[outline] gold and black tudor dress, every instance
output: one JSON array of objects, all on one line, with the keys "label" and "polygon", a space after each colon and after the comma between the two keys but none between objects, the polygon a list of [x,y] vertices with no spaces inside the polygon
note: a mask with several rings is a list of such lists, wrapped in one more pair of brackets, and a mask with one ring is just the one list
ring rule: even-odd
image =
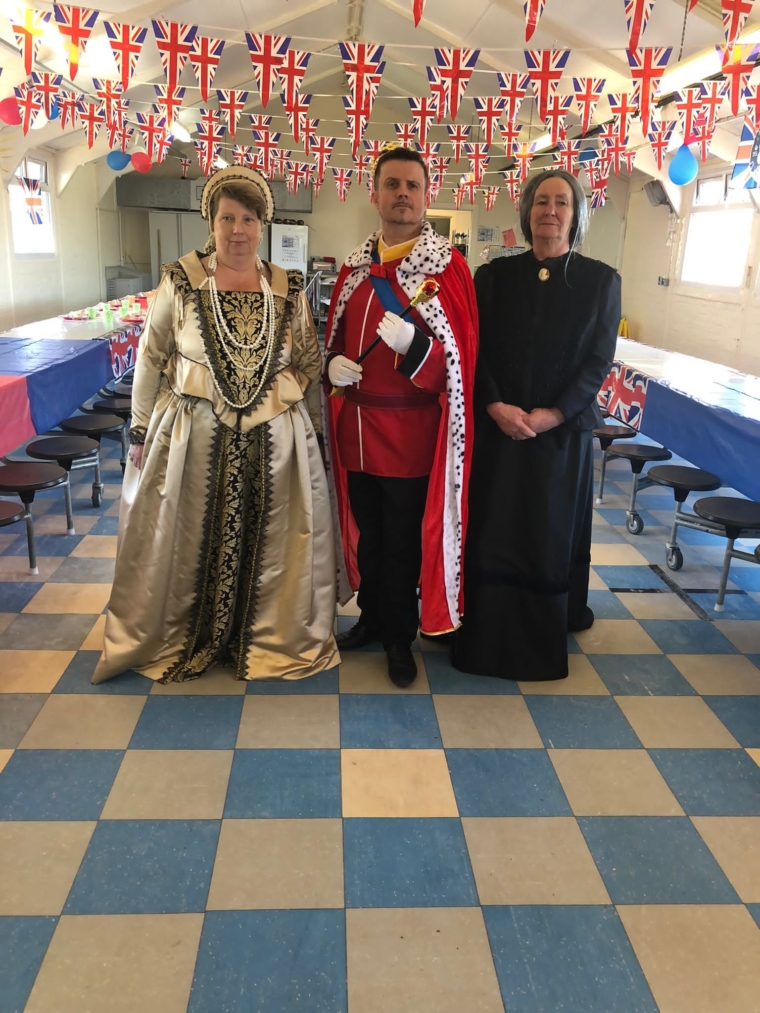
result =
[{"label": "gold and black tudor dress", "polygon": [[[100,682],[131,668],[163,683],[195,678],[211,665],[231,665],[239,679],[275,678],[296,679],[325,670],[339,662],[333,635],[336,562],[329,494],[319,447],[321,356],[300,273],[270,266],[276,320],[274,350],[267,363],[268,328],[262,328],[264,295],[253,292],[219,292],[220,306],[229,331],[246,349],[220,341],[200,254],[194,252],[168,266],[154,298],[140,345],[133,390],[132,442],[145,442],[141,470],[128,463],[123,489],[118,556],[105,631],[105,647],[92,681]],[[261,391],[246,410],[231,407],[246,404],[261,386]]]}]

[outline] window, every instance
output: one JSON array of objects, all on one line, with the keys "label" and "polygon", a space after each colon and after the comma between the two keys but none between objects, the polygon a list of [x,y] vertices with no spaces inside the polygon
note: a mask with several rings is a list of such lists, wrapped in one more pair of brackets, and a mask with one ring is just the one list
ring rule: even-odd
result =
[{"label": "window", "polygon": [[[40,255],[54,256],[56,252],[51,206],[51,200],[48,183],[48,167],[44,160],[28,157],[21,161],[8,188],[14,248],[16,255]],[[39,181],[39,192],[29,194],[22,182],[24,178],[34,181]],[[35,212],[33,221],[31,212]]]},{"label": "window", "polygon": [[687,283],[738,289],[742,286],[751,239],[754,212],[748,198],[728,188],[726,175],[698,180],[693,210],[689,218],[680,281]]}]

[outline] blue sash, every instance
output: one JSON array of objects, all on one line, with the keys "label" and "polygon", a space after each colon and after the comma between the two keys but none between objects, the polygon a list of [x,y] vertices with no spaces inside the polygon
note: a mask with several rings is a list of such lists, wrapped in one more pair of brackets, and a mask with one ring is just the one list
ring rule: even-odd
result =
[{"label": "blue sash", "polygon": [[[386,277],[370,274],[370,279],[375,293],[384,309],[397,315],[401,316],[406,307],[400,301],[393,290],[390,283]],[[380,260],[376,246],[372,253],[372,258],[373,264],[380,264]]]}]

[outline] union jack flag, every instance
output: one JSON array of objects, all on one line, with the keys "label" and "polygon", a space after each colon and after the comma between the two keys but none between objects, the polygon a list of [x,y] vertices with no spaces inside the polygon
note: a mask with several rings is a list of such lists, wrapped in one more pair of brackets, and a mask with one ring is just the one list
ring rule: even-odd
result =
[{"label": "union jack flag", "polygon": [[526,50],[524,54],[530,79],[536,99],[539,117],[542,121],[546,121],[546,112],[550,96],[556,91],[571,52],[567,50],[540,50],[534,51]]},{"label": "union jack flag", "polygon": [[591,122],[599,100],[603,93],[606,86],[606,79],[602,79],[583,77],[585,78],[573,78],[574,97],[581,117],[581,131],[584,135],[588,133],[591,127]]},{"label": "union jack flag", "polygon": [[187,178],[187,173],[191,165],[191,160],[185,157],[181,157],[180,159],[182,171],[182,178]]},{"label": "union jack flag", "polygon": [[35,91],[41,96],[44,111],[47,119],[51,119],[56,97],[60,90],[60,86],[62,81],[62,75],[58,75],[45,72],[32,72],[31,76]]},{"label": "union jack flag", "polygon": [[36,119],[42,108],[42,98],[35,89],[25,82],[13,88],[22,124],[22,131],[26,135]]},{"label": "union jack flag", "polygon": [[511,170],[507,171],[503,171],[502,175],[511,200],[518,204],[521,190],[520,183],[520,176],[518,170]]},{"label": "union jack flag", "polygon": [[353,160],[357,175],[356,178],[358,183],[363,183],[365,176],[371,175],[371,169],[373,160],[370,155],[361,155],[357,154]]},{"label": "union jack flag", "polygon": [[25,195],[25,201],[29,217],[32,224],[43,224],[42,207],[42,199],[40,195],[40,187],[41,181],[38,179],[32,179],[21,176],[19,179]]},{"label": "union jack flag", "polygon": [[461,209],[462,204],[464,197],[464,189],[460,186],[461,187],[452,188],[452,192],[454,196],[455,203],[455,207],[457,210]]},{"label": "union jack flag", "polygon": [[545,121],[550,127],[552,144],[556,145],[564,133],[564,127],[566,119],[573,102],[573,95],[559,95],[556,91],[549,99],[547,106]]},{"label": "union jack flag", "polygon": [[717,121],[717,117],[724,100],[726,93],[726,86],[724,81],[710,81],[708,82],[701,82],[700,87],[704,109],[706,114],[706,121],[711,130],[714,130]]},{"label": "union jack flag", "polygon": [[697,124],[693,136],[693,142],[699,145],[700,157],[700,161],[706,161],[709,155],[710,145],[712,141],[714,133],[714,129],[709,129],[707,122],[704,120]]},{"label": "union jack flag", "polygon": [[463,194],[468,197],[468,202],[474,206],[476,194],[480,184],[469,174],[461,183],[459,188]]},{"label": "union jack flag", "polygon": [[580,140],[565,140],[558,143],[558,150],[553,157],[555,164],[558,164],[566,171],[577,177],[581,169],[576,164],[582,141]]},{"label": "union jack flag", "polygon": [[201,170],[206,176],[210,175],[214,168],[214,163],[221,153],[221,143],[224,137],[225,129],[222,125],[213,126],[197,123],[198,137],[195,141],[195,145]]},{"label": "union jack flag", "polygon": [[209,93],[225,44],[224,40],[211,38],[204,36],[196,35],[189,50],[188,58],[193,68],[198,81],[203,101],[208,103]]},{"label": "union jack flag", "polygon": [[313,119],[306,117],[301,121],[301,133],[303,140],[305,154],[310,156],[312,142],[316,136],[316,131],[321,119]]},{"label": "union jack flag", "polygon": [[752,9],[754,0],[722,0],[722,17],[726,44],[730,45],[735,42],[739,34],[744,27],[747,18]]},{"label": "union jack flag", "polygon": [[520,180],[523,184],[528,177],[530,165],[535,155],[535,144],[523,143],[515,146],[512,156],[519,166]]},{"label": "union jack flag", "polygon": [[[109,149],[113,150],[121,143],[122,137],[122,132],[125,127],[125,121],[124,116],[126,112],[126,108],[123,113],[115,114],[110,121],[106,119],[107,141]],[[120,105],[128,108],[129,100],[121,100]]]},{"label": "union jack flag", "polygon": [[250,166],[253,160],[253,147],[248,145],[235,144],[233,150],[233,164],[246,166]]},{"label": "union jack flag", "polygon": [[438,174],[441,184],[451,162],[451,158],[439,155],[437,155],[431,162],[430,164],[432,172]]},{"label": "union jack flag", "polygon": [[511,159],[516,144],[518,144],[522,128],[519,124],[512,123],[500,124],[500,131],[505,151],[506,157]]},{"label": "union jack flag", "polygon": [[154,89],[157,97],[156,105],[161,113],[166,117],[167,126],[173,124],[182,106],[182,102],[185,96],[186,88],[177,86],[173,87],[166,85],[154,85]]},{"label": "union jack flag", "polygon": [[315,177],[312,181],[313,193],[314,199],[318,198],[320,192],[324,181],[324,177],[318,178]]},{"label": "union jack flag", "polygon": [[259,34],[246,32],[246,39],[257,85],[259,90],[262,105],[265,109],[273,90],[276,86],[278,71],[282,66],[291,41],[290,37]]},{"label": "union jack flag", "polygon": [[105,122],[105,113],[101,102],[92,102],[80,101],[77,106],[77,118],[80,125],[84,128],[87,140],[88,148],[92,147],[101,127]]},{"label": "union jack flag", "polygon": [[593,188],[591,197],[590,206],[591,211],[596,210],[604,206],[606,202],[607,190],[608,184],[606,180]]},{"label": "union jack flag", "polygon": [[158,164],[162,164],[166,158],[173,142],[173,136],[166,124],[161,132],[158,133],[155,139],[156,160]]},{"label": "union jack flag", "polygon": [[428,167],[431,163],[438,154],[440,147],[440,143],[436,143],[427,141],[423,145],[416,141],[415,146]]},{"label": "union jack flag", "polygon": [[760,87],[757,85],[751,85],[746,88],[744,92],[744,98],[747,104],[748,110],[747,114],[756,130],[760,130]]},{"label": "union jack flag", "polygon": [[310,153],[314,157],[316,165],[316,173],[317,179],[321,181],[323,179],[334,148],[336,139],[333,137],[326,137],[318,136],[310,143]]},{"label": "union jack flag", "polygon": [[288,163],[290,159],[291,151],[277,148],[273,153],[271,164],[271,172],[273,177],[285,177]]},{"label": "union jack flag", "polygon": [[246,91],[237,91],[232,89],[217,90],[218,103],[219,109],[225,116],[230,134],[233,138],[235,136],[240,116],[248,99],[249,93]]},{"label": "union jack flag", "polygon": [[759,136],[750,117],[745,117],[743,124],[740,141],[732,174],[730,186],[736,188],[754,189],[758,187],[758,178],[751,168],[752,154]]},{"label": "union jack flag", "polygon": [[44,30],[44,25],[49,22],[51,16],[50,12],[40,12],[27,7],[19,7],[15,16],[11,20],[11,27],[24,60],[25,73],[28,77],[32,72],[33,66]]},{"label": "union jack flag", "polygon": [[638,103],[642,123],[648,123],[652,99],[657,91],[672,53],[672,47],[632,49],[627,50],[628,60],[634,85],[633,100]]},{"label": "union jack flag", "polygon": [[530,41],[535,31],[546,4],[546,0],[525,0],[523,5],[526,19],[526,42]]},{"label": "union jack flag", "polygon": [[488,145],[483,143],[466,143],[465,148],[471,169],[471,175],[477,187],[482,185],[483,175],[488,163],[489,159],[487,152]]},{"label": "union jack flag", "polygon": [[615,175],[619,175],[624,161],[626,161],[627,153],[627,138],[623,136],[620,132],[613,129],[612,131],[599,133],[606,147],[606,154]]},{"label": "union jack flag", "polygon": [[704,106],[701,89],[698,85],[678,93],[675,104],[683,126],[685,143],[690,143],[697,124],[705,119]]},{"label": "union jack flag", "polygon": [[438,72],[444,89],[446,111],[453,123],[455,121],[461,100],[474,70],[480,53],[480,49],[452,49],[434,48]]},{"label": "union jack flag", "polygon": [[497,72],[497,78],[501,96],[505,100],[504,113],[506,121],[511,124],[515,123],[522,103],[527,93],[528,84],[530,80],[529,75],[521,73],[507,73]]},{"label": "union jack flag", "polygon": [[351,183],[353,174],[353,170],[345,168],[337,168],[333,167],[332,170],[340,202],[345,202]]},{"label": "union jack flag", "polygon": [[295,143],[300,143],[303,123],[307,119],[311,101],[313,95],[302,95],[296,91],[293,102],[290,106],[286,107],[286,113],[290,124],[291,130]]},{"label": "union jack flag", "polygon": [[272,115],[254,114],[249,114],[249,118],[252,131],[269,130],[272,120]]},{"label": "union jack flag", "polygon": [[365,148],[373,159],[377,159],[382,154],[384,146],[386,142],[381,140],[369,140],[365,139],[363,142]]},{"label": "union jack flag", "polygon": [[483,189],[483,194],[486,210],[487,211],[493,210],[497,198],[500,192],[500,187],[496,186],[490,186]]},{"label": "union jack flag", "polygon": [[66,39],[69,52],[69,77],[73,82],[78,69],[80,51],[84,53],[86,43],[99,16],[99,11],[91,9],[76,7],[54,3],[54,13],[59,32]]},{"label": "union jack flag", "polygon": [[640,430],[646,402],[649,378],[644,374],[616,360],[612,367],[598,394],[597,401],[603,411],[636,430]]},{"label": "union jack flag", "polygon": [[627,26],[629,34],[629,49],[635,49],[639,46],[640,40],[647,26],[654,4],[656,0],[624,0]]},{"label": "union jack flag", "polygon": [[424,144],[426,142],[428,130],[430,125],[438,119],[438,107],[435,98],[425,97],[408,98],[408,100],[411,112],[420,142]]},{"label": "union jack flag", "polygon": [[255,130],[253,134],[262,156],[265,176],[269,177],[272,167],[272,160],[281,136],[280,132],[273,133],[266,129],[262,130]]},{"label": "union jack flag", "polygon": [[491,96],[480,98],[474,96],[473,101],[476,113],[482,126],[485,143],[490,146],[492,144],[494,131],[505,110],[506,100],[502,97],[498,98]]},{"label": "union jack flag", "polygon": [[403,147],[412,147],[416,137],[416,129],[414,125],[409,123],[395,123],[394,128],[400,143]]},{"label": "union jack flag", "polygon": [[286,109],[291,108],[302,84],[311,54],[300,50],[289,49],[277,70],[283,89],[283,104]]},{"label": "union jack flag", "polygon": [[[220,126],[221,118],[220,112],[214,109],[209,109],[199,108],[198,111],[201,117],[201,123],[197,125],[199,130],[202,129],[208,131],[214,130]],[[224,138],[224,128],[222,127],[223,132],[220,138]]]},{"label": "union jack flag", "polygon": [[309,171],[312,167],[300,162],[294,162],[289,166],[288,179],[288,186],[291,193],[296,193],[301,185],[307,186],[307,180],[309,175]]},{"label": "union jack flag", "polygon": [[116,136],[118,140],[122,153],[126,153],[127,148],[132,140],[134,133],[134,129],[124,122],[120,129],[116,130]]},{"label": "union jack flag", "polygon": [[365,107],[357,107],[349,96],[342,96],[343,103],[346,113],[346,121],[351,142],[351,157],[355,156],[360,144],[369,119],[369,116]]},{"label": "union jack flag", "polygon": [[61,127],[63,131],[69,126],[75,127],[76,123],[76,111],[79,99],[79,94],[61,89],[56,99],[60,114]]},{"label": "union jack flag", "polygon": [[431,95],[437,109],[437,121],[439,124],[442,120],[446,109],[447,93],[446,86],[437,67],[426,67]]},{"label": "union jack flag", "polygon": [[733,45],[716,47],[722,56],[722,72],[726,79],[727,85],[727,94],[730,100],[732,116],[738,116],[739,112],[740,100],[748,84],[750,74],[754,70],[760,49],[757,45],[741,45],[735,42]]},{"label": "union jack flag", "polygon": [[137,112],[136,115],[137,126],[143,136],[148,155],[152,160],[156,157],[157,141],[158,136],[164,133],[166,128],[166,120],[164,116],[154,113],[149,113]]},{"label": "union jack flag", "polygon": [[620,137],[624,144],[627,144],[631,122],[638,110],[638,106],[627,93],[608,94],[608,99],[615,126],[614,133]]},{"label": "union jack flag", "polygon": [[468,141],[470,130],[470,125],[460,125],[456,124],[452,125],[447,125],[447,130],[449,135],[449,139],[454,149],[454,161],[457,162],[461,159],[464,145]]},{"label": "union jack flag", "polygon": [[106,125],[110,124],[114,118],[114,104],[123,98],[121,82],[116,80],[93,78],[93,84],[96,93],[96,97],[103,103]]},{"label": "union jack flag", "polygon": [[339,47],[354,104],[371,108],[385,64],[381,64],[384,46],[359,42],[339,42]]},{"label": "union jack flag", "polygon": [[147,28],[105,21],[104,24],[117,67],[123,90],[128,88],[147,35]]},{"label": "union jack flag", "polygon": [[430,176],[427,199],[429,204],[437,201],[443,182],[443,177],[437,173]]},{"label": "union jack flag", "polygon": [[193,41],[197,33],[197,26],[193,26],[175,22],[169,22],[153,19],[152,24],[153,30],[168,85],[176,88],[182,70],[190,54]]},{"label": "union jack flag", "polygon": [[649,124],[649,128],[647,132],[647,137],[657,164],[658,170],[662,171],[664,163],[664,158],[668,148],[675,126],[675,122],[657,121],[651,118]]}]

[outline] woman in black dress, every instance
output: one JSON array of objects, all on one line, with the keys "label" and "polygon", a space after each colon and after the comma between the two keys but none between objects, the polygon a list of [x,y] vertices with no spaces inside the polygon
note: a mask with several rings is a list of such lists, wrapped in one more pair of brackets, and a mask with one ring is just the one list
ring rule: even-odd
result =
[{"label": "woman in black dress", "polygon": [[476,436],[469,492],[470,518],[465,558],[465,617],[453,646],[453,664],[464,672],[520,680],[551,680],[567,677],[567,632],[590,628],[595,616],[587,604],[591,541],[593,468],[592,429],[602,422],[595,398],[613,360],[621,312],[619,275],[610,266],[577,254],[588,225],[587,198],[573,175],[557,169],[531,177],[521,197],[521,228],[533,250],[516,257],[498,259],[476,271],[475,282],[480,320],[480,348],[476,384]]}]

